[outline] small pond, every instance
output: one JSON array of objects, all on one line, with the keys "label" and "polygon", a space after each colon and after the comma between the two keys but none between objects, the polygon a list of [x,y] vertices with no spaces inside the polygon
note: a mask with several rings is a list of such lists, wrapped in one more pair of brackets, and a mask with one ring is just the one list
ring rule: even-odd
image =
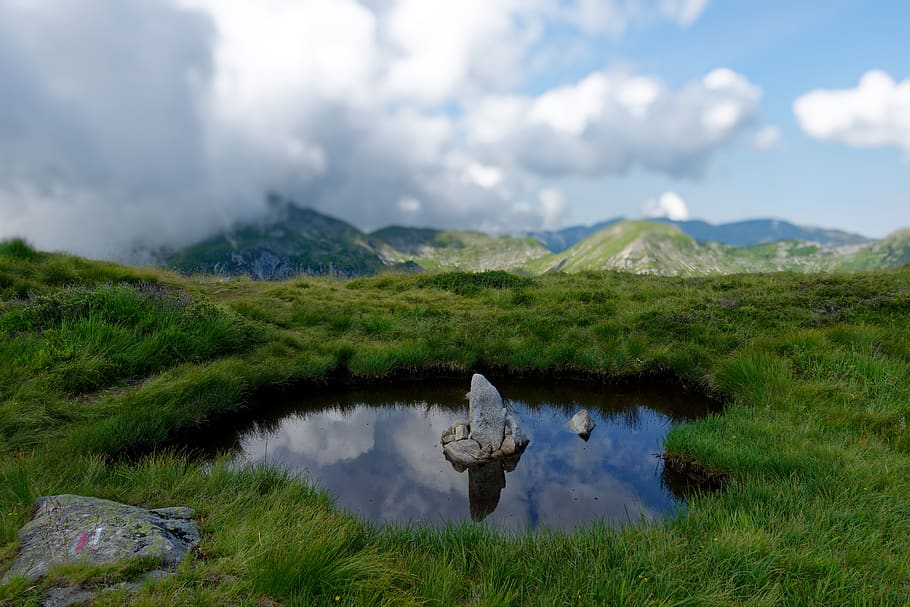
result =
[{"label": "small pond", "polygon": [[[467,418],[468,377],[462,382],[414,381],[403,384],[352,389],[308,388],[289,401],[268,404],[270,418],[249,420],[226,431],[209,433],[209,444],[195,446],[211,450],[231,450],[239,461],[274,463],[292,469],[329,492],[340,506],[378,523],[454,523],[475,520],[506,531],[533,528],[569,529],[598,520],[615,523],[667,515],[681,508],[687,482],[665,469],[659,455],[669,426],[717,411],[717,405],[676,385],[608,386],[556,381],[511,381],[489,376],[506,401],[510,401],[531,441],[512,471],[495,462],[459,473],[444,457],[439,437],[455,420]],[[581,408],[587,408],[597,424],[586,442],[567,428],[567,421]]]}]

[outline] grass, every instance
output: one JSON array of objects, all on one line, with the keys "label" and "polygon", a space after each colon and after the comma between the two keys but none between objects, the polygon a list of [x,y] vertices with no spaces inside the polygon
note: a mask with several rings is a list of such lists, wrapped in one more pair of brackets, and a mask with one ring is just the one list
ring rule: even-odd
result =
[{"label": "grass", "polygon": [[[910,595],[910,439],[906,430],[910,409],[910,270],[846,275],[779,274],[676,278],[588,272],[527,278],[503,273],[377,276],[349,281],[309,278],[276,283],[179,277],[44,253],[5,243],[0,246],[0,276],[8,276],[0,309],[0,571],[14,558],[17,528],[26,521],[35,496],[73,492],[153,507],[184,504],[194,507],[205,539],[175,575],[128,595],[121,591],[99,596],[95,604],[292,605],[793,605],[904,605]],[[401,375],[447,374],[466,377],[474,370],[495,374],[582,376],[601,382],[669,374],[729,402],[723,414],[673,428],[664,446],[666,456],[728,477],[725,491],[692,496],[686,513],[671,520],[614,527],[592,524],[571,534],[503,535],[479,527],[375,527],[333,508],[330,497],[278,469],[197,463],[164,448],[172,439],[253,402],[250,395],[284,385],[386,379]],[[35,605],[52,582],[0,588],[0,605]],[[54,582],[91,586],[130,572],[62,571]]]}]

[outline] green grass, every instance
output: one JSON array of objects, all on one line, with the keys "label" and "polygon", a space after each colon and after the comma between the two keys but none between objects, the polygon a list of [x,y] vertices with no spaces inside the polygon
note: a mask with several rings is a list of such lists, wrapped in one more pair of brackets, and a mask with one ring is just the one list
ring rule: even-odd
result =
[{"label": "green grass", "polygon": [[[176,277],[36,252],[0,254],[0,272],[14,282],[0,300],[0,568],[12,561],[17,532],[38,495],[71,492],[155,507],[184,504],[196,509],[205,540],[170,579],[146,585],[132,596],[119,592],[101,596],[96,604],[291,605],[883,605],[906,604],[910,589],[910,436],[906,431],[910,408],[910,269],[849,275],[776,274],[678,278],[587,272],[526,278],[503,273],[377,276],[349,281],[309,278],[277,283]],[[670,374],[728,402],[724,413],[673,428],[664,444],[665,456],[727,477],[726,490],[692,496],[686,512],[668,521],[631,523],[622,528],[592,524],[573,533],[506,536],[469,525],[439,529],[372,526],[333,508],[331,498],[278,469],[238,469],[222,462],[204,466],[168,450],[142,456],[226,413],[246,407],[258,391],[295,383],[315,386],[339,376],[364,382],[404,375],[447,374],[467,378],[473,370],[496,374],[541,374],[611,381]],[[0,589],[0,605],[35,605],[52,581]],[[52,583],[95,585],[131,572],[64,571]],[[64,281],[54,279],[51,267],[68,268]],[[30,284],[23,297],[15,285]]]}]

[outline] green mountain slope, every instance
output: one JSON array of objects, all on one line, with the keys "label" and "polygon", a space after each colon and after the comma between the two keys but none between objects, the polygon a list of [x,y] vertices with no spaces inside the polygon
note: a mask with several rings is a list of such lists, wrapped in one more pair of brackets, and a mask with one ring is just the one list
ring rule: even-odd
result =
[{"label": "green mountain slope", "polygon": [[891,233],[882,240],[872,242],[858,248],[848,256],[838,265],[838,269],[849,271],[855,271],[898,268],[910,263],[910,228]]},{"label": "green mountain slope", "polygon": [[623,221],[609,226],[562,252],[531,261],[524,268],[530,272],[539,273],[550,271],[578,272],[582,271],[617,270],[643,274],[690,276],[696,275],[787,271],[802,272],[857,271],[897,268],[910,263],[910,230],[899,231],[880,241],[832,247],[796,240],[790,240],[740,247],[711,242],[695,241],[673,225],[640,221]]},{"label": "green mountain slope", "polygon": [[595,270],[618,270],[644,274],[675,275],[696,275],[708,273],[725,273],[735,270],[726,253],[729,248],[715,243],[701,243],[684,234],[676,226],[640,221],[623,221],[607,227],[559,254],[555,254],[530,262],[525,268],[532,272],[560,271],[571,272]]},{"label": "green mountain slope", "polygon": [[500,269],[512,269],[524,266],[528,261],[549,255],[549,251],[538,241],[531,237],[492,236],[478,231],[447,231],[393,226],[376,231],[369,235],[369,241],[387,263],[413,262],[427,270],[448,270],[481,271]]},{"label": "green mountain slope", "polygon": [[280,279],[302,274],[334,275],[344,277],[370,275],[385,267],[385,263],[369,245],[364,234],[349,224],[309,209],[297,207],[288,200],[273,196],[269,200],[269,215],[260,223],[243,225],[171,254],[166,257],[166,266],[185,272],[200,272],[233,275],[248,275],[256,279]]}]

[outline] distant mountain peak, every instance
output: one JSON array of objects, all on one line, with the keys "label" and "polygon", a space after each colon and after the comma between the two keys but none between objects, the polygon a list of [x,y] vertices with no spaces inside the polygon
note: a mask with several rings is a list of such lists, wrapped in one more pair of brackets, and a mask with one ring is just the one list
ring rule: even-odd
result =
[{"label": "distant mountain peak", "polygon": [[[866,243],[871,240],[858,234],[820,228],[799,226],[779,219],[753,219],[716,225],[700,220],[677,221],[664,218],[653,218],[639,221],[647,221],[677,226],[686,234],[699,241],[714,242],[736,246],[748,246],[785,240],[798,240],[817,243],[827,247]],[[539,239],[551,252],[558,253],[567,249],[605,227],[625,220],[621,218],[616,218],[588,226],[573,226],[559,230],[530,232],[529,235]]]}]

